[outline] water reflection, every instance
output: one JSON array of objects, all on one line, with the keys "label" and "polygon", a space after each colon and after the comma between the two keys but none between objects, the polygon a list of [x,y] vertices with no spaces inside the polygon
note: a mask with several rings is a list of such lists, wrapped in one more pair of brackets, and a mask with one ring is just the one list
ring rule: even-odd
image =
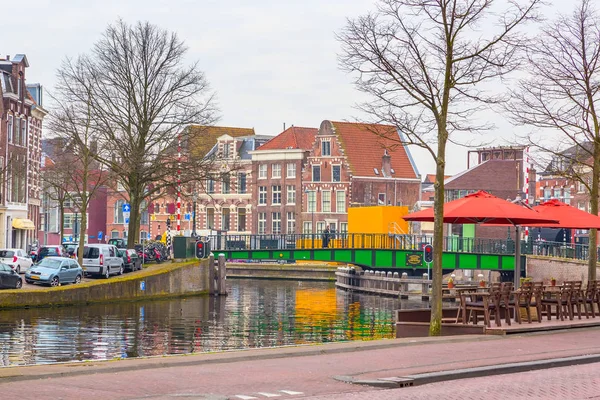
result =
[{"label": "water reflection", "polygon": [[229,297],[193,297],[181,299],[43,309],[10,310],[0,312],[0,365],[27,365],[69,361],[76,361],[135,357],[289,345],[295,344],[388,338],[393,337],[393,310],[402,307],[424,307],[422,302],[409,302],[339,291],[331,283],[251,280],[228,280]]}]

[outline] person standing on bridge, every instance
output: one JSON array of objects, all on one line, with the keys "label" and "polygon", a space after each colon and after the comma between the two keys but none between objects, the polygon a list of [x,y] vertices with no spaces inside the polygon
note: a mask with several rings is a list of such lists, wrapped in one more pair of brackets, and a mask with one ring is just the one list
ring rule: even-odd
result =
[{"label": "person standing on bridge", "polygon": [[329,247],[329,243],[330,235],[329,226],[327,226],[323,232],[322,235],[322,246],[323,248],[327,248]]}]

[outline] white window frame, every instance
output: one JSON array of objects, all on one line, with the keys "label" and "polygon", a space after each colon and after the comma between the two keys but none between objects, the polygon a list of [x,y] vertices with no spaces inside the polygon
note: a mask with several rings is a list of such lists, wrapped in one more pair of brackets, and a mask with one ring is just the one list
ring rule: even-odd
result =
[{"label": "white window frame", "polygon": [[282,194],[281,185],[272,185],[272,205],[281,205],[282,199]]},{"label": "white window frame", "polygon": [[8,115],[7,124],[7,133],[8,139],[7,137],[8,143],[11,143],[12,142],[13,132],[14,127],[13,129],[14,120],[13,115]]},{"label": "white window frame", "polygon": [[286,174],[286,178],[296,178],[296,164],[294,163],[288,163],[286,169],[287,167]]},{"label": "white window frame", "polygon": [[322,233],[324,230],[326,225],[325,221],[317,221],[316,225],[317,231],[315,232],[319,233]]},{"label": "white window frame", "polygon": [[281,212],[272,212],[272,233],[275,234],[280,234],[282,233],[281,226]]},{"label": "white window frame", "polygon": [[316,212],[316,204],[317,200],[316,191],[312,190],[307,192],[307,211],[310,212]]},{"label": "white window frame", "polygon": [[267,179],[268,171],[268,169],[267,164],[259,164],[258,169],[258,179]]},{"label": "white window frame", "polygon": [[259,186],[258,199],[258,205],[267,205],[267,187],[265,186]]},{"label": "white window frame", "polygon": [[258,225],[257,230],[259,235],[260,234],[266,234],[266,212],[259,212],[257,217]]},{"label": "white window frame", "polygon": [[312,234],[312,221],[304,221],[303,224],[303,234]]},{"label": "white window frame", "polygon": [[[334,182],[341,182],[341,176],[342,166],[340,165],[332,165],[331,177],[331,181]],[[335,168],[339,168],[339,175],[338,180],[335,180],[334,176],[334,170]]]},{"label": "white window frame", "polygon": [[336,212],[339,213],[346,213],[346,200],[345,191],[336,191]]},{"label": "white window frame", "polygon": [[286,204],[289,205],[295,205],[296,203],[296,187],[292,185],[287,185],[287,188],[286,193],[287,191]]},{"label": "white window frame", "polygon": [[294,234],[295,232],[296,227],[295,218],[295,213],[293,212],[287,212],[286,218],[287,230],[287,234]]},{"label": "white window frame", "polygon": [[[331,141],[327,140],[322,140],[321,143],[321,155],[324,156],[331,156]],[[324,150],[327,149],[327,152]]]},{"label": "white window frame", "polygon": [[[378,193],[377,204],[378,205],[386,205],[387,203],[387,198],[386,193]],[[383,200],[380,199],[383,198]]]},{"label": "white window frame", "polygon": [[322,209],[321,207],[322,212],[330,213],[331,211],[331,191],[326,190],[328,191],[321,191],[321,193]]},{"label": "white window frame", "polygon": [[272,164],[272,178],[281,178],[282,168],[281,169],[281,164]]}]

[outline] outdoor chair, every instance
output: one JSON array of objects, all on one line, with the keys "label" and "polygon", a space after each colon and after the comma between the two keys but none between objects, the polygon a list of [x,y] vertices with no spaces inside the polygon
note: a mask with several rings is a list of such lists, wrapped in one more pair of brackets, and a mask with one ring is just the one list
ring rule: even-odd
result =
[{"label": "outdoor chair", "polygon": [[467,311],[469,314],[468,319],[472,319],[475,326],[478,322],[478,312],[483,312],[484,322],[485,326],[491,327],[490,319],[491,321],[492,312],[497,326],[501,326],[500,313],[500,298],[501,292],[498,290],[486,293],[476,292],[465,292],[461,293],[462,316],[463,324],[467,324]]},{"label": "outdoor chair", "polygon": [[500,307],[504,309],[505,316],[505,320],[509,326],[511,323],[510,311],[512,310],[515,321],[520,324],[521,322],[518,304],[518,295],[513,291],[514,287],[512,282],[505,282],[502,287]]},{"label": "outdoor chair", "polygon": [[519,290],[514,292],[516,297],[515,298],[516,302],[515,307],[516,305],[516,311],[519,315],[519,323],[521,323],[520,308],[525,308],[528,322],[531,323],[531,317],[530,306],[532,298],[532,287],[531,282],[525,282],[520,288]]},{"label": "outdoor chair", "polygon": [[533,282],[532,287],[532,291],[530,300],[529,305],[530,308],[535,308],[536,310],[538,323],[542,323],[542,314],[543,308],[542,303],[544,287],[544,283],[540,281],[541,282]]},{"label": "outdoor chair", "polygon": [[572,321],[573,317],[573,310],[571,306],[571,294],[572,288],[568,285],[563,285],[563,287],[560,287],[558,292],[550,293],[545,293],[541,303],[542,303],[542,306],[546,308],[547,315],[547,319],[551,321],[552,310],[552,306],[556,307],[556,319],[560,318],[561,321],[565,321],[563,320],[566,313]]},{"label": "outdoor chair", "polygon": [[587,310],[584,305],[582,291],[582,281],[568,281],[564,283],[571,287],[570,296],[571,319],[573,319],[574,314],[576,309],[577,311],[578,319],[582,320],[581,311],[583,305],[584,311],[586,318],[590,318],[587,313]]},{"label": "outdoor chair", "polygon": [[[593,280],[594,281],[588,281],[585,291],[583,293],[582,300],[584,308],[587,314],[592,313],[592,318],[595,318],[595,307],[597,300],[598,289],[598,285],[597,281]],[[589,313],[587,312],[587,306],[589,305]]]}]

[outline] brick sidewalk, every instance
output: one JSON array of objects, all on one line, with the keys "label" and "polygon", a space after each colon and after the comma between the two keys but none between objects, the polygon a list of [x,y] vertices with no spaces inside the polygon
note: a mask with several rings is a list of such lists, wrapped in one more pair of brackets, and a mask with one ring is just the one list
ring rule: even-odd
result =
[{"label": "brick sidewalk", "polygon": [[[367,342],[357,342],[232,352],[71,364],[0,368],[0,389],[2,397],[39,400],[52,398],[73,399],[90,398],[107,399],[171,398],[180,397],[226,399],[264,399],[269,397],[259,393],[276,395],[282,400],[297,397],[342,396],[347,399],[352,393],[369,396],[373,393],[387,393],[370,387],[354,385],[338,381],[334,377],[344,375],[359,379],[373,379],[439,371],[445,371],[526,361],[545,360],[561,357],[600,354],[600,328],[519,336],[480,336],[402,339]],[[413,388],[393,389],[402,394],[408,389],[417,391],[425,385]],[[453,387],[463,380],[441,383],[446,387]],[[483,379],[497,380],[497,376]],[[302,393],[294,396],[286,393]]]}]

